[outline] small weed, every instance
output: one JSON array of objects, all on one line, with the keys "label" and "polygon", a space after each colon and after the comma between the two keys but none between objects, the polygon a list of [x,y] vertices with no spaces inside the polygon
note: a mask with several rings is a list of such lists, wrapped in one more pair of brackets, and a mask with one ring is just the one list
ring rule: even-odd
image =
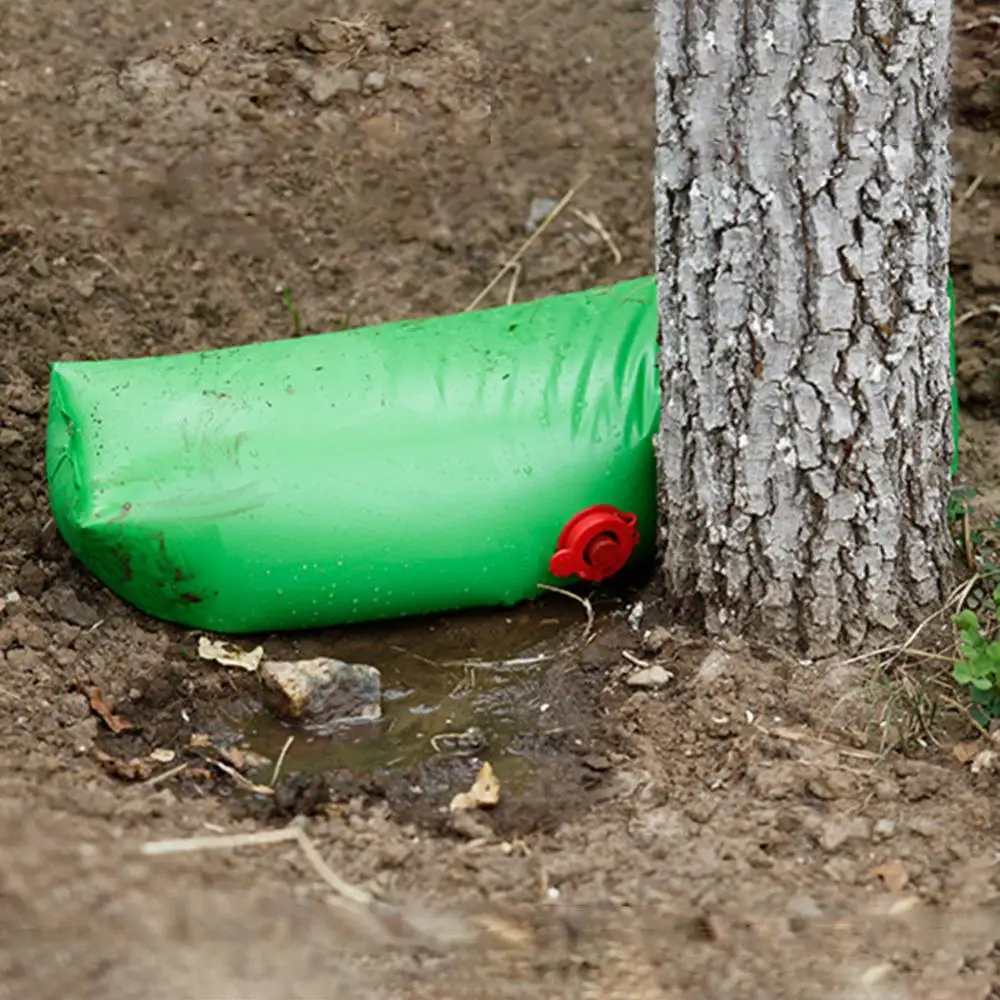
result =
[{"label": "small weed", "polygon": [[287,286],[283,286],[281,293],[282,301],[289,316],[293,327],[293,334],[296,338],[301,335],[302,327],[301,313],[295,301],[291,288]]},{"label": "small weed", "polygon": [[959,656],[953,665],[953,677],[958,684],[969,688],[972,704],[972,715],[984,727],[991,719],[1000,717],[1000,643],[995,636],[996,629],[988,624],[986,617],[992,617],[995,621],[1000,611],[1000,585],[993,590],[991,600],[992,608],[981,615],[970,608],[966,608],[952,618],[959,632]]},{"label": "small weed", "polygon": [[953,665],[953,678],[962,687],[968,689],[972,717],[983,727],[995,718],[1000,718],[1000,642],[997,638],[997,624],[1000,619],[1000,521],[975,529],[969,525],[976,491],[967,488],[955,492],[949,500],[948,517],[960,537],[956,539],[962,549],[969,567],[979,573],[965,599],[965,605],[951,618],[958,631],[958,652]]}]

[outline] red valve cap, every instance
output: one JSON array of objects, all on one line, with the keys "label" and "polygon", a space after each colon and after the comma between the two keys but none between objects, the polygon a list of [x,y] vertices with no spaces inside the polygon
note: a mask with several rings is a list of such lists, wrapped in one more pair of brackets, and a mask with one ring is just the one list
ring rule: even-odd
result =
[{"label": "red valve cap", "polygon": [[550,571],[557,577],[575,576],[584,581],[597,582],[610,578],[624,567],[639,541],[636,516],[609,505],[595,505],[577,513],[564,527],[559,538],[556,551],[550,561]]}]

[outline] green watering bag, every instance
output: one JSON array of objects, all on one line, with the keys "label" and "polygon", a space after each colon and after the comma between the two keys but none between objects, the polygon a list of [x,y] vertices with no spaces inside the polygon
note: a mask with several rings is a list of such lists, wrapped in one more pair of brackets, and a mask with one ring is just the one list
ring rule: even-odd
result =
[{"label": "green watering bag", "polygon": [[150,615],[192,627],[234,633],[313,627],[477,606],[510,604],[538,595],[538,583],[603,579],[653,553],[656,521],[653,438],[659,419],[657,284],[651,278],[489,310],[205,352],[155,358],[58,363],[52,366],[47,451],[50,502],[57,527],[80,560],[111,589]]}]

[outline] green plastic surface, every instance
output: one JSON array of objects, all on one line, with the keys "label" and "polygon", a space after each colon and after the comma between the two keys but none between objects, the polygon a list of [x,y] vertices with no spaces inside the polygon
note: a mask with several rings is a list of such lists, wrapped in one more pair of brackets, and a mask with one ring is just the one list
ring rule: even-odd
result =
[{"label": "green plastic surface", "polygon": [[562,527],[578,510],[601,502],[638,515],[641,542],[633,560],[647,559],[655,549],[655,464],[652,439],[659,420],[656,284],[650,277],[608,287],[484,311],[177,356],[54,364],[51,374],[47,467],[53,516],[62,535],[84,564],[112,590],[151,615],[197,628],[233,633],[303,628],[518,601],[538,595],[537,583],[558,583],[547,569]]}]

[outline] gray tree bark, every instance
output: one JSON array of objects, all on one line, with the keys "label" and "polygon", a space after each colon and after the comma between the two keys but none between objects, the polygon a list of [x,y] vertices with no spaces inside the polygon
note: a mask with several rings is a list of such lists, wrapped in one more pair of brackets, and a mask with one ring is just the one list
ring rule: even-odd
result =
[{"label": "gray tree bark", "polygon": [[952,450],[947,282],[950,213],[949,106],[950,0],[656,0],[661,45],[657,73],[657,242],[662,338],[663,423],[658,440],[662,555],[667,596],[714,633],[752,634],[816,655],[859,646],[940,606],[953,555],[946,515]]}]

